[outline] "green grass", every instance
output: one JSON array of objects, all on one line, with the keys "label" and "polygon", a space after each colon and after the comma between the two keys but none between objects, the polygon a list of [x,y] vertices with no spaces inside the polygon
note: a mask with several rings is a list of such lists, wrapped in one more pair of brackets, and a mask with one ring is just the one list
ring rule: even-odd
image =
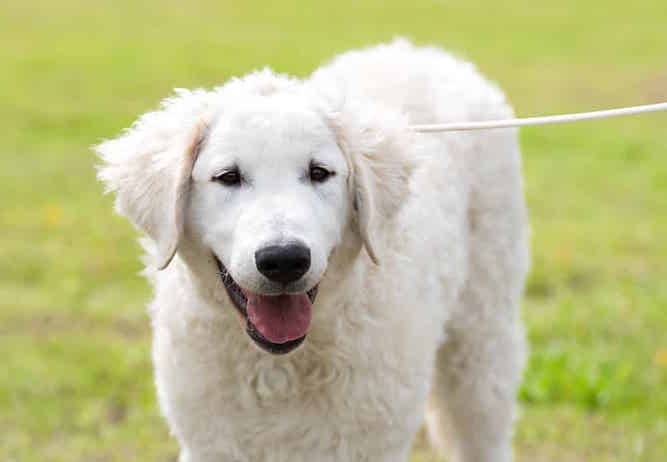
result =
[{"label": "green grass", "polygon": [[[0,284],[0,461],[69,461],[174,460],[177,449],[157,411],[151,377],[148,322],[143,308],[150,295],[146,282],[137,275],[139,251],[131,225],[112,214],[111,200],[96,182],[90,145],[116,134],[175,87],[211,86],[263,65],[302,76],[336,52],[403,34],[421,43],[437,43],[471,59],[506,89],[519,114],[549,113],[667,100],[667,10],[663,0],[553,1],[549,7],[529,0],[437,2],[374,1],[310,2],[134,2],[127,0],[38,2],[33,0],[2,2],[0,16]],[[667,114],[554,127],[529,128],[522,131],[526,186],[533,230],[533,269],[523,307],[533,352],[521,393],[522,410],[515,441],[519,461],[663,461],[667,446]],[[418,443],[412,462],[436,461],[423,443]]]}]

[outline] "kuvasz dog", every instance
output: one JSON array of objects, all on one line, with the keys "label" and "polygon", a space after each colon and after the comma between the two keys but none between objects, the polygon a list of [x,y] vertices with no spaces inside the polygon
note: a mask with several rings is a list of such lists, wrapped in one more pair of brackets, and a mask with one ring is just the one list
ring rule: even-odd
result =
[{"label": "kuvasz dog", "polygon": [[526,352],[518,307],[528,263],[527,231],[517,134],[514,129],[442,134],[419,134],[408,128],[412,124],[508,118],[514,114],[500,90],[480,76],[473,66],[435,48],[418,48],[400,39],[389,44],[343,54],[302,80],[263,70],[229,82],[213,90],[180,90],[156,111],[143,115],[124,135],[96,146],[103,161],[98,177],[116,194],[116,209],[146,234],[147,272],[156,292],[150,310],[154,332],[153,355],[160,407],[181,447],[181,462],[260,461],[407,461],[414,437],[425,418],[432,441],[456,462],[510,461],[515,399]]}]

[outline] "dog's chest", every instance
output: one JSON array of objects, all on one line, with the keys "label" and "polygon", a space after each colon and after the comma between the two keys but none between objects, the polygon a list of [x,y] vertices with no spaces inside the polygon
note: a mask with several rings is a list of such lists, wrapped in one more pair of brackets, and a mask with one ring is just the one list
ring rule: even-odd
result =
[{"label": "dog's chest", "polygon": [[380,357],[371,363],[358,357],[352,358],[329,352],[323,355],[314,354],[310,351],[304,351],[287,358],[262,356],[254,361],[247,361],[245,367],[236,366],[233,389],[241,392],[235,405],[244,415],[253,410],[273,410],[278,415],[283,411],[287,412],[297,410],[306,414],[316,413],[333,417],[339,411],[349,416],[350,407],[362,412],[367,405],[370,409],[363,413],[370,421],[378,419],[385,420],[390,417],[392,404],[404,389],[403,377],[394,376]]},{"label": "dog's chest", "polygon": [[293,360],[260,363],[246,379],[243,385],[239,379],[239,391],[245,385],[237,403],[229,408],[225,417],[234,422],[232,439],[245,451],[255,452],[256,460],[275,460],[265,451],[275,451],[277,442],[281,448],[290,448],[288,454],[330,454],[333,460],[364,460],[349,452],[362,447],[369,451],[376,444],[379,451],[392,440],[404,440],[420,411],[415,404],[415,394],[420,394],[419,385],[405,383],[405,377],[394,376],[386,365],[377,364],[377,369],[368,364],[363,367],[350,367],[350,359],[338,362],[315,360],[304,360],[298,357]]},{"label": "dog's chest", "polygon": [[[157,341],[155,347],[164,350],[156,356],[156,371],[163,409],[176,431],[186,440],[206,437],[209,446],[232,456],[231,460],[293,460],[296,454],[321,454],[320,460],[365,460],[366,455],[353,453],[363,447],[366,454],[385,450],[390,444],[410,438],[420,419],[420,395],[425,395],[428,378],[405,367],[395,355],[361,350],[358,345],[346,345],[331,349],[306,348],[287,357],[275,357],[249,350],[245,344],[236,351],[231,342],[218,343],[219,348],[214,347],[210,330],[200,330],[184,344],[168,335]],[[168,332],[160,331],[158,338]]]}]

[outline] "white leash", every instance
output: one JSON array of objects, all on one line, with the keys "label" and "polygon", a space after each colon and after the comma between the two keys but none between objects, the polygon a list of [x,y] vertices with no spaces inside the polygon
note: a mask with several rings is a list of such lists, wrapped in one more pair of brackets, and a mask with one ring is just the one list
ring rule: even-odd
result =
[{"label": "white leash", "polygon": [[434,132],[463,131],[489,129],[526,126],[563,123],[612,117],[638,114],[650,112],[667,111],[667,102],[654,104],[580,113],[512,119],[454,123],[413,125],[409,127],[414,131],[425,133]]}]

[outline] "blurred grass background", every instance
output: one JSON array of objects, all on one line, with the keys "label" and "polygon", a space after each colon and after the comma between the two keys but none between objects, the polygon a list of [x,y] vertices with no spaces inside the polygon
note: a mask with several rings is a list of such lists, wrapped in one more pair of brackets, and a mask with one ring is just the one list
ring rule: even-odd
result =
[{"label": "blurred grass background", "polygon": [[[157,411],[151,376],[148,322],[144,307],[151,293],[139,275],[139,249],[130,225],[112,214],[111,200],[96,182],[90,145],[114,135],[176,87],[212,86],[263,65],[302,76],[339,51],[404,35],[420,43],[436,43],[476,62],[484,73],[501,84],[521,115],[583,110],[667,100],[667,7],[664,0],[494,1],[370,1],[306,2],[156,1],[10,0],[0,3],[0,358],[0,461],[66,461],[175,460],[177,449]],[[665,461],[667,447],[667,114],[527,129],[521,132],[528,200],[533,230],[533,268],[523,309],[533,353],[521,392],[522,412],[515,443],[519,461]],[[436,460],[419,440],[412,462]]]}]

